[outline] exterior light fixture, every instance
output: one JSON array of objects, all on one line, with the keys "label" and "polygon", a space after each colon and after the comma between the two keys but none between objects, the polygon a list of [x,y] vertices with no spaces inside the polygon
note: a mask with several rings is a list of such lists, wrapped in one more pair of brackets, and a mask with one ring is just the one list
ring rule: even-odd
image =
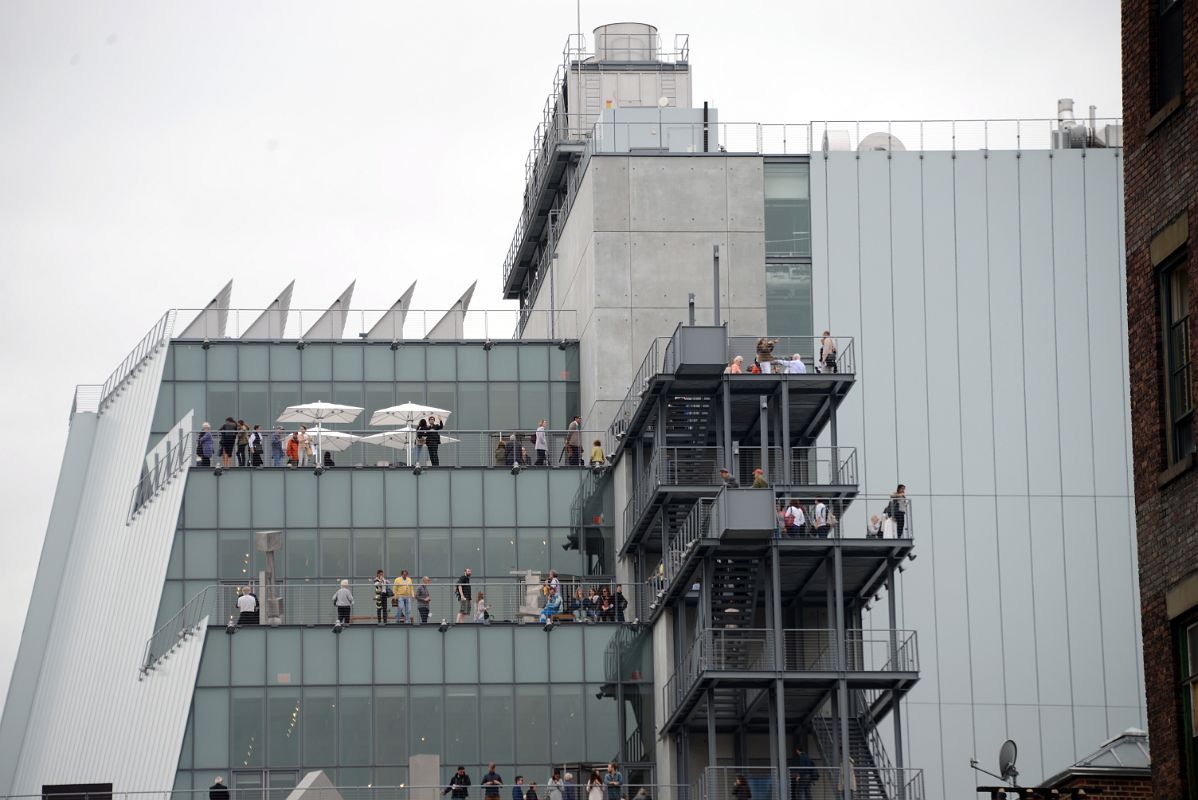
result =
[{"label": "exterior light fixture", "polygon": [[306,345],[305,341],[302,339],[297,340],[296,349],[300,351],[305,349]]},{"label": "exterior light fixture", "polygon": [[511,471],[511,475],[516,476],[520,475],[521,467],[518,462],[513,464]]},{"label": "exterior light fixture", "polygon": [[205,337],[202,342],[202,349],[206,351],[210,349],[211,343],[209,338]]},{"label": "exterior light fixture", "polygon": [[213,470],[214,476],[219,477],[223,472],[223,468],[219,463],[215,465]]},{"label": "exterior light fixture", "polygon": [[489,351],[494,347],[494,342],[488,338],[484,341],[483,346],[483,351]]},{"label": "exterior light fixture", "polygon": [[562,339],[558,344],[558,350],[564,351],[568,349],[568,343],[566,339]]},{"label": "exterior light fixture", "polygon": [[343,623],[339,620],[332,626],[332,632],[335,634],[340,634],[343,629]]},{"label": "exterior light fixture", "polygon": [[313,474],[317,477],[323,474],[324,470],[323,466],[318,464],[314,469]]},{"label": "exterior light fixture", "polygon": [[439,632],[443,634],[446,633],[449,628],[449,625],[447,619],[443,618],[438,628]]},{"label": "exterior light fixture", "polygon": [[412,475],[419,477],[422,472],[422,466],[418,463],[413,466]]},{"label": "exterior light fixture", "polygon": [[225,629],[225,633],[230,636],[235,634],[237,629],[236,624],[232,622],[227,624]]},{"label": "exterior light fixture", "polygon": [[546,623],[543,627],[543,631],[547,633],[553,632],[554,624],[551,618]]},{"label": "exterior light fixture", "polygon": [[399,349],[400,343],[398,339],[393,339],[390,344],[390,348],[392,351],[396,351]]}]

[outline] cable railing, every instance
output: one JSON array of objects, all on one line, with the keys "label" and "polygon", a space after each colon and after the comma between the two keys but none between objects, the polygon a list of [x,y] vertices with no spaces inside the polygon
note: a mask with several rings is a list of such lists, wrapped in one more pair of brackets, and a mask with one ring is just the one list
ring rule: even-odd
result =
[{"label": "cable railing", "polygon": [[[367,340],[395,343],[428,340],[470,341],[535,340],[571,341],[577,338],[576,313],[572,310],[557,310],[552,313],[552,327],[549,312],[512,309],[425,310],[411,309],[401,313],[391,309],[352,309],[332,312],[328,309],[233,309],[222,315],[209,314],[205,309],[178,309],[177,313],[191,322],[183,329],[195,340],[236,339],[303,342],[319,341]],[[334,325],[321,321],[330,313],[341,315]],[[256,324],[269,312],[266,325]]]},{"label": "cable railing", "polygon": [[[366,625],[480,624],[503,623],[631,623],[638,619],[635,585],[622,585],[612,577],[570,577],[557,579],[561,600],[552,604],[547,588],[549,578],[533,570],[506,578],[471,579],[468,585],[459,583],[457,578],[435,578],[424,584],[422,577],[413,577],[411,586],[397,586],[391,578],[377,588],[372,580],[354,579],[344,588],[339,582],[282,581],[265,587],[251,584],[218,584],[207,587],[207,608],[215,624],[235,627],[289,625],[303,626]],[[338,594],[342,588],[348,589],[348,595]]]},{"label": "cable railing", "polygon": [[632,494],[625,508],[625,531],[632,529],[650,504],[654,494],[660,486],[707,486],[720,484],[722,480],[719,474],[721,447],[678,446],[657,448],[654,452],[642,475],[636,480]]},{"label": "cable railing", "polygon": [[[795,497],[797,493],[783,489],[775,489],[776,505],[776,534],[783,539],[822,538],[913,539],[916,521],[912,511],[912,497],[889,495],[857,495],[847,498],[829,497],[825,498]],[[802,513],[793,513],[796,508]]]},{"label": "cable railing", "polygon": [[829,337],[828,343],[818,336],[728,336],[728,361],[730,365],[734,359],[741,358],[739,366],[742,374],[752,374],[755,368],[764,374],[855,374],[854,338],[841,336]]},{"label": "cable railing", "polygon": [[[706,798],[729,798],[733,800],[780,800],[783,795],[778,780],[788,781],[790,800],[842,800],[846,786],[852,800],[924,800],[923,777],[921,769],[855,766],[846,771],[841,767],[813,763],[807,767],[783,767],[781,771],[764,766],[705,767],[699,776],[695,791],[696,796]],[[903,787],[903,793],[887,793],[890,787]]]},{"label": "cable railing", "polygon": [[186,640],[197,633],[204,618],[210,616],[216,607],[217,587],[209,586],[202,590],[188,601],[182,608],[152,634],[145,646],[139,672],[144,676],[154,669],[166,659]]},{"label": "cable railing", "polygon": [[712,516],[716,498],[700,498],[695,504],[682,525],[671,538],[659,571],[663,578],[662,588],[671,584],[676,577],[689,551],[698,539],[712,536]]},{"label": "cable railing", "polygon": [[[305,789],[303,796],[309,800],[440,800],[453,797],[447,783],[429,786],[405,784],[393,785],[339,786],[332,788],[317,787]],[[580,766],[564,767],[546,765],[544,776],[536,775],[537,795],[544,800],[586,800],[588,771],[582,775]],[[693,790],[691,786],[659,783],[623,783],[618,790],[619,800],[691,800]],[[210,800],[210,788],[185,790],[176,788],[157,791],[120,792],[116,791],[90,793],[91,800]],[[481,783],[487,769],[486,764],[467,765],[467,774],[472,780],[467,800],[508,800],[513,797],[513,786],[508,782],[496,788],[498,795],[490,795]],[[226,784],[233,800],[286,800],[295,789],[246,785],[241,781],[235,785]],[[47,800],[52,794],[0,794],[0,800]],[[573,776],[573,780],[557,786],[549,783],[552,768]],[[600,782],[606,771],[606,764],[597,764],[593,768],[600,773]],[[528,782],[523,786],[525,793],[533,787],[532,775],[528,775]],[[81,791],[70,797],[88,799],[89,794]],[[503,774],[506,780],[511,781],[515,775]],[[603,799],[608,800],[607,789],[603,788]],[[270,777],[277,782],[277,769]],[[242,781],[249,776],[243,773],[238,778]],[[300,770],[300,776],[306,775],[308,770]],[[261,771],[252,776],[261,778]]]},{"label": "cable railing", "polygon": [[173,309],[165,313],[113,371],[102,385],[98,407],[101,413],[108,400],[131,376],[135,375],[141,366],[157,349],[168,341],[173,330],[176,314]]},{"label": "cable railing", "polygon": [[[819,486],[823,485],[842,486],[857,484],[857,456],[855,447],[816,447],[795,447],[789,449],[791,474],[787,485],[806,486]],[[771,475],[777,475],[776,467],[771,466]]]},{"label": "cable railing", "polygon": [[610,435],[617,440],[623,437],[633,416],[644,399],[650,381],[655,375],[669,373],[675,369],[674,358],[673,337],[656,337],[652,341],[640,366],[634,376],[626,396],[609,428]]},{"label": "cable railing", "polygon": [[178,429],[179,437],[177,441],[167,443],[165,450],[161,454],[154,450],[148,457],[153,457],[153,465],[145,467],[141,478],[133,488],[128,518],[129,522],[136,517],[142,507],[153,499],[166,485],[192,462],[194,434]]},{"label": "cable railing", "polygon": [[[504,469],[604,468],[604,461],[591,461],[596,441],[602,441],[603,432],[562,430],[531,431],[527,430],[437,430],[435,439],[432,434],[382,428],[358,429],[308,427],[302,435],[293,423],[284,428],[246,432],[244,444],[239,444],[239,432],[226,430],[198,431],[191,434],[197,460],[196,467],[235,471],[239,469],[335,469],[437,467],[487,467]],[[261,437],[261,445],[255,445],[254,432]]]}]

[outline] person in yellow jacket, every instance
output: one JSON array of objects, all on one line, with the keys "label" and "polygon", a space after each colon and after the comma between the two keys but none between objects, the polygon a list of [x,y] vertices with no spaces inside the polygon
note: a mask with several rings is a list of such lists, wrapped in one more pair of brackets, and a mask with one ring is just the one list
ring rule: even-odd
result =
[{"label": "person in yellow jacket", "polygon": [[413,624],[412,615],[412,603],[414,595],[413,583],[406,568],[394,581],[393,597],[397,609],[396,614],[396,620],[398,624]]}]

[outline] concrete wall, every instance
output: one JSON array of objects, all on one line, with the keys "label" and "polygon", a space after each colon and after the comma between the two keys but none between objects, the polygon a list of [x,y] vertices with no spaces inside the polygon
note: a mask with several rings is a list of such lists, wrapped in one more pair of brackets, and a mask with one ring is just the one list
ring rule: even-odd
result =
[{"label": "concrete wall", "polygon": [[[585,426],[607,427],[654,338],[671,334],[678,323],[687,321],[687,293],[695,292],[698,322],[711,323],[713,304],[712,249],[718,243],[721,255],[720,314],[733,333],[757,334],[765,329],[763,159],[713,154],[694,157],[605,155],[591,158],[577,201],[559,239],[554,287],[556,308],[575,308],[582,345],[581,405]],[[534,308],[549,309],[547,277]]]},{"label": "concrete wall", "polygon": [[[972,797],[975,782],[967,761],[974,753],[984,760],[1009,736],[1019,742],[1021,776],[1029,785],[1083,756],[1096,740],[1145,723],[1139,647],[1123,279],[1120,151],[1111,150],[1050,152],[836,153],[812,157],[814,326],[856,338],[858,382],[839,415],[841,441],[857,445],[862,492],[885,494],[904,481],[912,500],[918,558],[900,578],[899,626],[918,630],[923,678],[906,704],[907,764],[925,769],[928,798]],[[879,603],[866,627],[886,627],[886,609]]]}]

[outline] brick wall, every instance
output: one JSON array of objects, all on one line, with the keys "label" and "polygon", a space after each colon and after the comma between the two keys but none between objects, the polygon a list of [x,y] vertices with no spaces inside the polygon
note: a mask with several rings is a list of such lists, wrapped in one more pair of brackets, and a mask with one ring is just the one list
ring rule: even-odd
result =
[{"label": "brick wall", "polygon": [[1053,788],[1075,788],[1084,787],[1092,789],[1101,789],[1101,800],[1155,800],[1156,796],[1153,793],[1152,781],[1147,778],[1137,777],[1115,777],[1109,778],[1077,777],[1058,784]]},{"label": "brick wall", "polygon": [[1149,256],[1149,240],[1180,212],[1189,210],[1189,266],[1192,319],[1198,318],[1198,0],[1185,0],[1185,75],[1181,106],[1165,119],[1153,119],[1150,73],[1153,42],[1152,17],[1160,0],[1123,0],[1122,33],[1126,215],[1127,282],[1131,399],[1138,543],[1148,721],[1153,763],[1154,798],[1185,798],[1193,787],[1185,786],[1177,670],[1165,606],[1165,590],[1198,567],[1198,470],[1192,469],[1159,489],[1158,478],[1165,467],[1161,333],[1155,272]]}]

